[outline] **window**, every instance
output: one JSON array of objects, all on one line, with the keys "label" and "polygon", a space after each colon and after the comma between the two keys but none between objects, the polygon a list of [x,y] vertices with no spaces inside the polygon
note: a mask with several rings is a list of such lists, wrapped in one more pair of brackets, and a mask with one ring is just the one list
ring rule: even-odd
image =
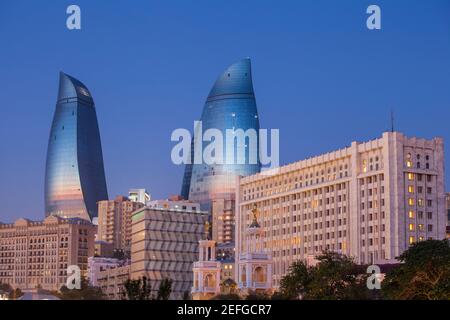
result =
[{"label": "window", "polygon": [[408,192],[410,193],[414,193],[414,187],[412,186],[408,186]]},{"label": "window", "polygon": [[412,167],[411,154],[412,153],[408,153],[407,156],[406,166],[409,168]]},{"label": "window", "polygon": [[408,180],[412,181],[413,179],[414,181],[414,174],[412,173],[408,173],[407,176],[408,176]]},{"label": "window", "polygon": [[415,240],[415,237],[414,236],[410,236],[409,239],[409,243],[410,245],[414,244]]},{"label": "window", "polygon": [[413,219],[414,217],[414,213],[411,209],[408,214],[409,218]]},{"label": "window", "polygon": [[408,200],[408,204],[411,206],[415,205],[414,204],[414,199],[413,198],[409,198]]},{"label": "window", "polygon": [[409,231],[414,231],[415,227],[414,224],[409,224]]}]

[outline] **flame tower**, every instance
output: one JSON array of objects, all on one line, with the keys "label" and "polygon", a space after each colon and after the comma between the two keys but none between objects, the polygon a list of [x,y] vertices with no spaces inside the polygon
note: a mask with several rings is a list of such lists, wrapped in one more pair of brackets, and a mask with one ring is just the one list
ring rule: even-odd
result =
[{"label": "flame tower", "polygon": [[[237,130],[241,129],[245,132],[249,129],[255,129],[257,149],[259,145],[259,120],[253,86],[251,68],[251,62],[249,58],[245,58],[231,65],[218,77],[205,102],[201,118],[203,132],[209,129],[219,129],[225,139],[227,129]],[[258,153],[256,162],[250,161],[249,141],[247,137],[244,142],[236,145],[234,155],[236,160],[240,151],[244,150],[243,159],[229,163],[206,165],[208,164],[190,164],[186,165],[181,192],[183,197],[201,204],[203,210],[209,210],[213,199],[234,197],[236,177],[254,174],[259,172],[261,167]],[[226,143],[223,143],[223,158],[227,160],[227,152]],[[191,157],[193,161],[193,143],[191,149]],[[203,143],[203,151],[207,144]]]},{"label": "flame tower", "polygon": [[108,198],[100,136],[94,102],[90,92],[85,85],[75,78],[61,72],[60,76],[58,97],[49,139],[47,155],[45,181],[45,204],[46,216],[53,215],[70,218],[75,217],[90,220],[98,215],[97,202]]}]

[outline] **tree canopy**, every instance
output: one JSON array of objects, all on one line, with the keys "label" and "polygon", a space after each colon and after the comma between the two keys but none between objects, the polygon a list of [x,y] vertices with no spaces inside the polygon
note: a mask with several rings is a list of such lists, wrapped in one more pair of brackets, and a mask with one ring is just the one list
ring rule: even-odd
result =
[{"label": "tree canopy", "polygon": [[307,266],[304,261],[297,261],[290,266],[288,274],[283,277],[280,283],[281,295],[286,299],[313,299],[326,300],[369,299],[371,295],[367,287],[367,275],[363,266],[359,266],[350,258],[340,253],[325,251],[315,259],[319,260],[315,266]]},{"label": "tree canopy", "polygon": [[399,258],[402,264],[387,274],[382,284],[382,291],[385,297],[390,299],[438,300],[450,300],[450,240],[430,240],[416,243],[403,253]]}]

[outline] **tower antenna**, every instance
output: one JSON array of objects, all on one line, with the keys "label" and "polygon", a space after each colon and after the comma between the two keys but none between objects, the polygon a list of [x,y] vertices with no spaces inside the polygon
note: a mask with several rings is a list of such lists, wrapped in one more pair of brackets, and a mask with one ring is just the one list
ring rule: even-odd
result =
[{"label": "tower antenna", "polygon": [[391,115],[390,113],[391,123],[391,132],[394,132],[395,131],[394,124],[394,112],[392,108],[391,110]]}]

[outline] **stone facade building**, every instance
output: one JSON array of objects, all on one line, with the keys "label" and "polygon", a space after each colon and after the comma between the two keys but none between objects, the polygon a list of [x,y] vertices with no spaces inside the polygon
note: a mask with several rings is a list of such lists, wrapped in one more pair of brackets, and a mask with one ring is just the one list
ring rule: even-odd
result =
[{"label": "stone facade building", "polygon": [[406,136],[398,132],[386,132],[378,139],[362,143],[352,142],[349,147],[290,164],[267,172],[241,178],[237,189],[236,256],[247,247],[245,232],[252,219],[251,211],[256,205],[261,214],[259,221],[264,233],[264,247],[273,255],[274,265],[273,285],[278,286],[280,280],[294,261],[313,257],[325,250],[337,251],[353,257],[357,263],[391,263],[414,242],[430,239],[444,239],[447,221],[444,186],[444,145],[441,137],[428,140]]},{"label": "stone facade building", "polygon": [[94,240],[96,232],[96,226],[85,220],[77,218],[63,218],[55,216],[50,216],[42,221],[32,221],[25,219],[20,219],[10,224],[0,223],[0,283],[9,283],[13,288],[28,289],[35,289],[39,287],[49,290],[59,290],[67,281],[67,268],[72,265],[77,265],[81,271],[81,276],[87,277],[88,257],[94,256]]}]

